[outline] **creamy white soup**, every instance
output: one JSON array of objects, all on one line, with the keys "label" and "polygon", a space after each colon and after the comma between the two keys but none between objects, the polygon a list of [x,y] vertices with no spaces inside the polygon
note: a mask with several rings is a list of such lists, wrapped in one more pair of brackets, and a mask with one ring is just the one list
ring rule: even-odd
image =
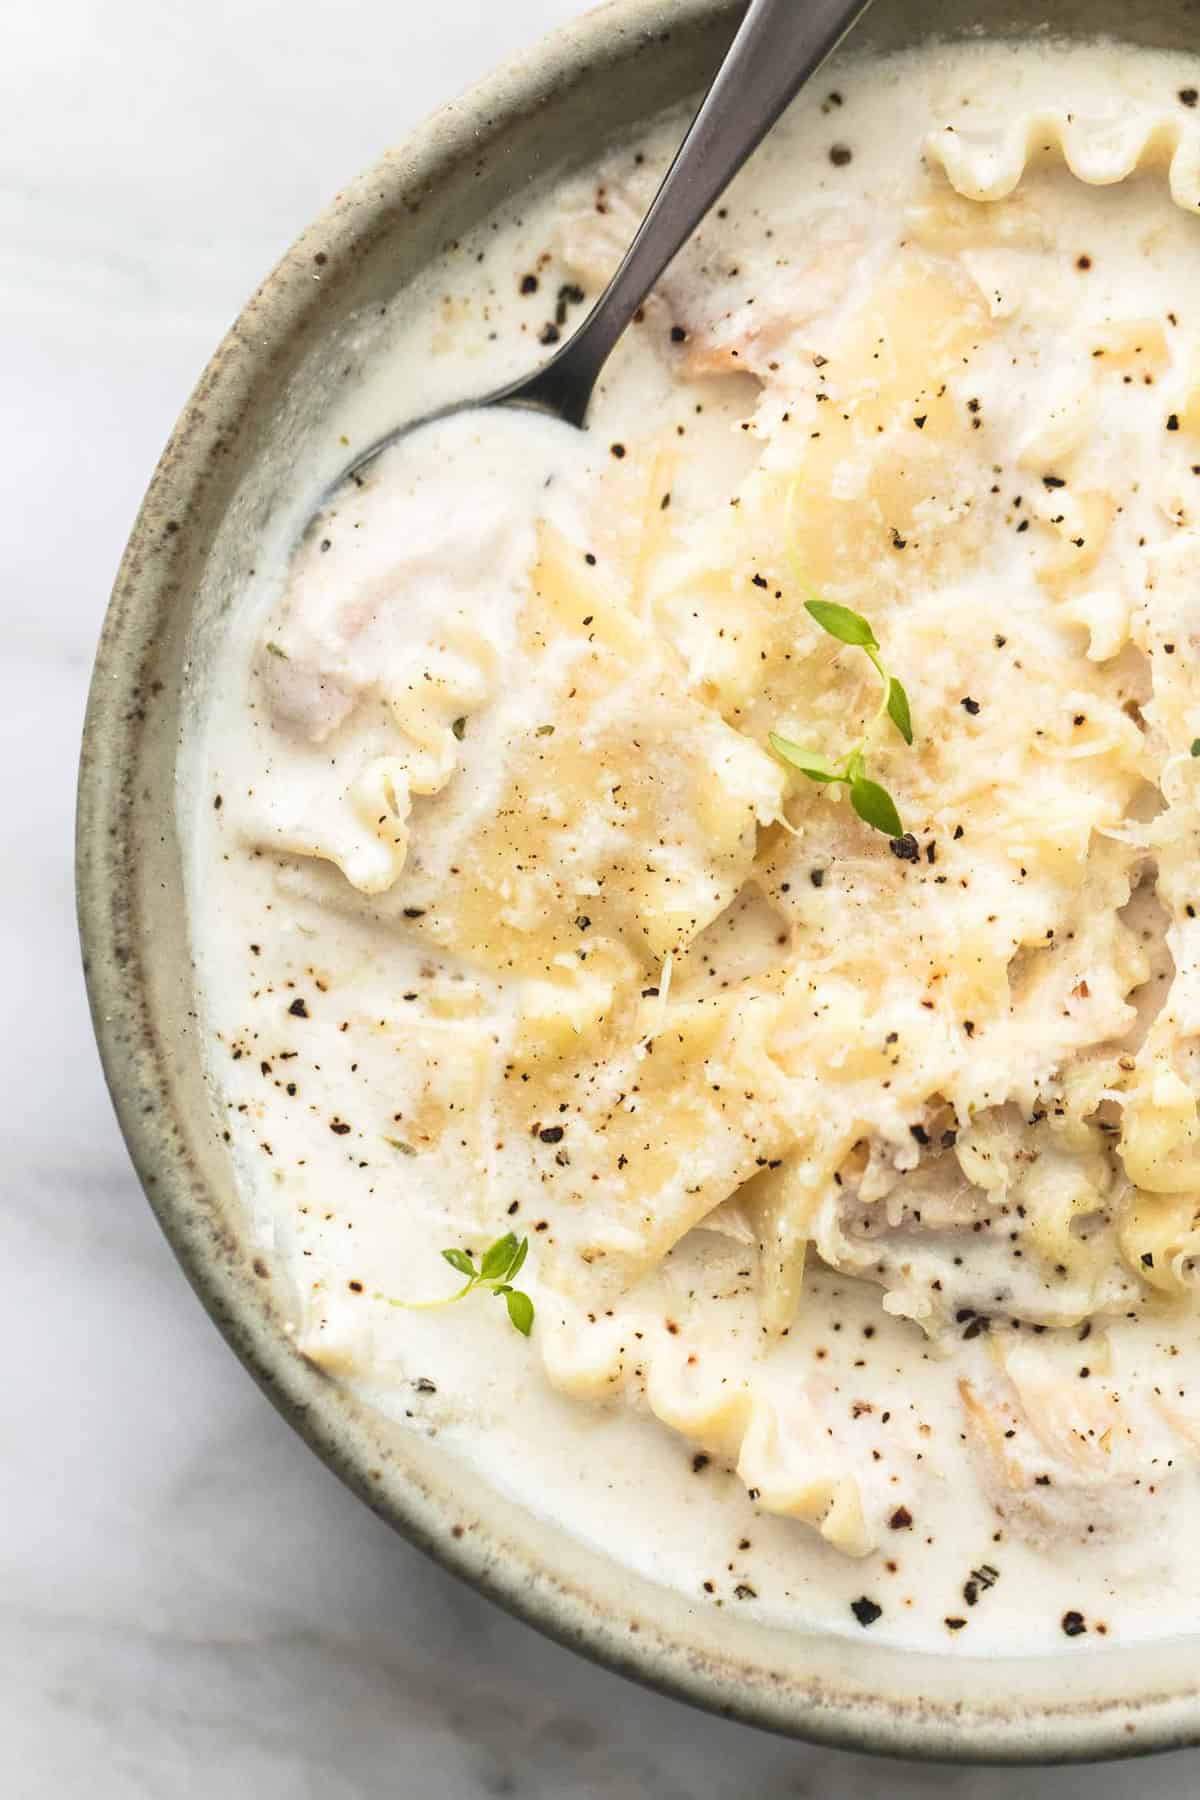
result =
[{"label": "creamy white soup", "polygon": [[604,374],[585,433],[528,414],[467,412],[404,439],[318,507],[337,473],[393,424],[526,370],[579,320],[617,262],[681,133],[675,117],[456,242],[394,306],[365,318],[321,440],[271,522],[196,682],[203,699],[181,763],[191,918],[214,1100],[268,1272],[289,1292],[295,1350],[413,1431],[437,1437],[534,1511],[707,1606],[956,1652],[1088,1649],[1193,1627],[1200,1598],[1192,1541],[1200,1511],[1200,809],[1200,63],[1117,47],[1036,44],[966,46],[834,64],[795,107],[651,297]]}]

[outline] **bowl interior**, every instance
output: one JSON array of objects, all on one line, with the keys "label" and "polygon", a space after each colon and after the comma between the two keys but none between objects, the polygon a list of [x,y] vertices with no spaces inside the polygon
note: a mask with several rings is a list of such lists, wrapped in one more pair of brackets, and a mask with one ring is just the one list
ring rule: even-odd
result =
[{"label": "bowl interior", "polygon": [[[327,373],[345,360],[366,309],[402,304],[406,287],[442,244],[547,170],[590,163],[613,137],[700,88],[735,28],[740,7],[717,0],[616,0],[449,107],[336,198],[249,302],[192,397],[149,489],[120,572],[100,647],[84,741],[78,832],[80,919],[96,1031],[119,1118],[149,1198],[192,1283],[236,1352],[312,1447],[384,1518],[516,1612],[608,1664],[711,1709],[806,1737],[897,1754],[1023,1760],[1100,1756],[1184,1744],[1198,1739],[1197,1647],[1179,1643],[1018,1662],[901,1653],[878,1644],[774,1630],[730,1615],[705,1612],[521,1513],[436,1443],[409,1436],[362,1406],[289,1349],[282,1287],[248,1233],[202,1072],[176,824],[175,761],[182,724],[203,697],[188,674],[194,651],[236,603],[255,545],[321,424]],[[932,18],[919,0],[877,0],[853,43],[892,50],[929,34],[1034,36],[1052,28],[1037,0],[993,0],[985,10],[950,0]],[[1052,22],[1055,35],[1105,33],[1181,52],[1181,75],[1196,78],[1197,0],[1059,0]]]}]

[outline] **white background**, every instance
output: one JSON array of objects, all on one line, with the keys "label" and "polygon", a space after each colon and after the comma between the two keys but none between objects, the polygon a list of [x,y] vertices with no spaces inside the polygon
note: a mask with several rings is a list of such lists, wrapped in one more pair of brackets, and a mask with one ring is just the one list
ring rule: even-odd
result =
[{"label": "white background", "polygon": [[2,0],[0,11],[0,586],[6,635],[0,666],[0,924],[3,934],[0,1112],[0,1794],[6,1800],[138,1797],[317,1800],[392,1794],[451,1800],[512,1794],[527,1800],[763,1800],[938,1796],[1183,1800],[1200,1790],[1200,1754],[1078,1773],[1005,1774],[891,1765],[793,1746],[692,1712],[603,1674],[503,1616],[424,1561],[359,1506],[290,1434],[224,1349],[161,1243],[126,1162],[93,1054],[74,937],[70,840],[76,746],[92,649],[121,547],[155,459],[196,375],[250,289],[337,186],[441,100],[543,30],[582,11],[579,0]]}]

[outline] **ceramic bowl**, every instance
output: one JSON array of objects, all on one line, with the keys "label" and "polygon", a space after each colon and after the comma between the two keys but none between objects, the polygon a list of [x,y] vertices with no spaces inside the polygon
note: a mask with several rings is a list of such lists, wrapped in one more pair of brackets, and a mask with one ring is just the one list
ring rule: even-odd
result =
[{"label": "ceramic bowl", "polygon": [[[95,1029],[119,1118],[148,1197],[191,1282],[234,1351],[312,1448],[386,1521],[513,1612],[606,1665],[713,1711],[813,1740],[905,1756],[1015,1760],[1098,1758],[1200,1740],[1196,1643],[1093,1649],[1053,1659],[993,1660],[901,1652],[878,1643],[778,1629],[693,1604],[523,1513],[437,1444],[392,1427],[294,1352],[285,1330],[283,1285],[247,1235],[232,1172],[203,1080],[174,811],[174,756],[191,701],[186,662],[195,635],[218,630],[261,526],[288,482],[296,447],[319,420],[325,371],[350,317],[371,301],[402,303],[406,285],[438,248],[550,163],[585,164],[628,127],[701,87],[730,37],[741,9],[722,0],[620,0],[556,35],[439,113],[340,194],[255,293],[204,374],[153,477],[126,552],[100,642],[84,737],[78,823],[79,913]],[[1023,35],[1046,29],[1041,0],[946,0],[930,15],[920,0],[878,0],[856,38],[891,49],[927,32]],[[1098,31],[1195,54],[1197,0],[1055,0],[1055,32]]]}]

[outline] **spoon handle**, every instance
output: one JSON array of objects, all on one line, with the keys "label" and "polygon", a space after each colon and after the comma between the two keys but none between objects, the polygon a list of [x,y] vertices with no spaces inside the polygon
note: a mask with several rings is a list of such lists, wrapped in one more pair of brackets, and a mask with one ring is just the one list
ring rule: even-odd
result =
[{"label": "spoon handle", "polygon": [[551,407],[570,423],[581,425],[596,380],[614,345],[657,280],[797,92],[863,12],[870,0],[750,0],[741,26],[622,263],[587,319],[562,350],[522,387],[522,396]]}]

